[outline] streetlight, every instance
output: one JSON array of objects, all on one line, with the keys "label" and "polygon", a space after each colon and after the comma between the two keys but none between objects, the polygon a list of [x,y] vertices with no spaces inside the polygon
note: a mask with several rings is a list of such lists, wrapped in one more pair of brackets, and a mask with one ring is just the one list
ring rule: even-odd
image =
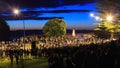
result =
[{"label": "streetlight", "polygon": [[17,15],[19,14],[19,10],[18,9],[14,9],[13,12],[16,16]]},{"label": "streetlight", "polygon": [[100,20],[100,17],[96,16],[95,17],[96,20]]},{"label": "streetlight", "polygon": [[[23,40],[24,46],[24,51],[25,49],[25,23],[23,19],[23,36],[24,36]],[[20,13],[19,9],[14,9],[13,12],[16,16],[17,15]]]},{"label": "streetlight", "polygon": [[106,17],[106,20],[110,22],[114,21],[113,20],[113,17],[110,15]]},{"label": "streetlight", "polygon": [[97,20],[98,20],[102,19],[98,16],[96,16],[92,13],[89,15]]},{"label": "streetlight", "polygon": [[103,20],[102,21],[104,20],[110,22],[114,21],[113,20],[113,16],[109,14],[108,16],[107,14],[105,19],[101,18],[98,16],[96,16],[92,13],[89,15],[97,20],[101,20],[99,21]]},{"label": "streetlight", "polygon": [[94,17],[94,14],[92,13],[89,15],[92,17]]}]

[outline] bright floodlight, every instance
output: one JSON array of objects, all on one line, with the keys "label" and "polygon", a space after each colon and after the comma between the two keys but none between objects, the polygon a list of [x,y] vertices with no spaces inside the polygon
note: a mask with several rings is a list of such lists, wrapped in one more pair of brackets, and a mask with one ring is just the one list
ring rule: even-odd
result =
[{"label": "bright floodlight", "polygon": [[94,14],[92,13],[89,15],[92,17],[94,17]]},{"label": "bright floodlight", "polygon": [[13,12],[15,14],[19,14],[19,10],[18,9],[14,9]]},{"label": "bright floodlight", "polygon": [[112,16],[107,16],[107,21],[112,21],[113,20]]},{"label": "bright floodlight", "polygon": [[96,15],[95,19],[98,20],[101,18],[97,16]]}]

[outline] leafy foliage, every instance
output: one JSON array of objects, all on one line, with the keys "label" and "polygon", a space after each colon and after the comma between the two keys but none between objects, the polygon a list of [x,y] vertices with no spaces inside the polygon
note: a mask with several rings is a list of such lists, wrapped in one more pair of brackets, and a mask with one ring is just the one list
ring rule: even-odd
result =
[{"label": "leafy foliage", "polygon": [[109,39],[110,37],[110,32],[106,29],[107,27],[102,23],[103,24],[98,24],[98,27],[94,30],[96,30],[95,33],[95,34],[98,38],[105,39]]},{"label": "leafy foliage", "polygon": [[9,40],[10,34],[10,29],[8,25],[5,21],[4,19],[0,19],[0,41],[5,41]]},{"label": "leafy foliage", "polygon": [[52,19],[47,22],[43,28],[43,33],[47,36],[61,36],[65,34],[66,34],[66,24],[63,20],[56,18],[54,19]]},{"label": "leafy foliage", "polygon": [[[101,23],[97,26],[99,27],[95,29],[97,29],[98,34],[99,32],[98,31],[103,31],[104,32],[103,35],[105,35],[105,33],[109,35],[108,36],[111,34],[111,37],[113,33],[114,35],[118,36],[120,31],[120,26],[119,21],[120,23],[119,18],[120,20],[119,16],[120,17],[119,13],[120,11],[119,7],[120,9],[120,0],[99,0],[96,5],[97,5],[98,10],[100,14],[99,15],[102,19],[102,21],[101,22],[104,23],[104,26],[100,26]],[[111,18],[113,18],[111,22],[109,20],[108,22],[106,18],[108,17],[106,16],[110,16],[109,15],[113,17]],[[100,28],[104,28],[104,30],[102,29]],[[110,34],[108,34],[109,32]]]},{"label": "leafy foliage", "polygon": [[[110,38],[111,35],[114,34],[112,35],[116,37],[120,35],[119,31],[120,33],[120,24],[109,23],[107,22],[103,22],[102,24],[100,23],[96,26],[99,26],[95,29],[96,31],[95,32],[97,33],[95,33],[98,37],[103,38],[103,37],[106,38]],[[101,35],[101,36],[100,37],[100,35]]]}]

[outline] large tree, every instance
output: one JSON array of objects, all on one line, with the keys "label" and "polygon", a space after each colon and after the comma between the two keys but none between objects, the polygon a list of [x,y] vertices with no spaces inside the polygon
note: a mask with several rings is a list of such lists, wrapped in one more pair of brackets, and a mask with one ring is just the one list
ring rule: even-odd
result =
[{"label": "large tree", "polygon": [[10,29],[8,25],[4,19],[0,18],[0,41],[8,41],[10,37]]},{"label": "large tree", "polygon": [[98,26],[95,30],[95,35],[98,37],[96,38],[105,39],[109,39],[110,37],[110,33],[107,29],[107,28],[104,23],[99,24],[96,26]]},{"label": "large tree", "polygon": [[[101,0],[97,1],[97,5],[96,3],[97,7],[98,11],[99,11],[99,15],[102,19],[103,20],[99,22],[101,23],[99,24],[104,23],[105,28],[106,26],[105,30],[110,33],[111,33],[111,37],[112,39],[115,34],[117,34],[115,35],[119,34],[120,30],[120,22],[119,24],[120,20],[119,22],[120,14],[120,0]],[[112,17],[112,21],[107,21],[107,16],[111,16]],[[103,31],[100,29],[99,29],[99,30]]]},{"label": "large tree", "polygon": [[54,18],[56,19],[52,19],[47,22],[44,26],[43,28],[43,32],[45,35],[46,36],[62,36],[66,34],[66,25],[65,21],[61,20],[62,19]]}]

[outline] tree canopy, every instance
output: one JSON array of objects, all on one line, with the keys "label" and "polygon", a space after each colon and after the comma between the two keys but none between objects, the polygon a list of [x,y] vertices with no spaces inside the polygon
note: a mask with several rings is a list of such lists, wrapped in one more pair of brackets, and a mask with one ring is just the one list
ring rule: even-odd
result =
[{"label": "tree canopy", "polygon": [[105,39],[109,39],[110,37],[110,33],[107,29],[107,28],[104,24],[104,23],[96,25],[98,26],[95,30],[95,34],[97,37],[98,38]]},{"label": "tree canopy", "polygon": [[[104,32],[102,35],[106,35],[104,33],[108,34],[107,36],[111,35],[110,34],[110,33],[115,34],[119,34],[120,30],[120,25],[119,21],[120,23],[119,17],[120,19],[120,8],[119,10],[120,6],[120,0],[99,0],[96,5],[97,5],[97,8],[99,12],[99,15],[102,19],[102,21],[100,21],[100,22],[97,26],[99,27],[95,29],[98,30],[96,31],[103,31]],[[112,21],[107,21],[107,17],[110,16],[112,17]],[[99,26],[102,24],[101,23],[103,23],[104,26]],[[101,29],[101,27],[102,27],[106,30]],[[99,34],[97,35],[101,35],[99,32],[98,32]]]},{"label": "tree canopy", "polygon": [[65,21],[61,20],[62,19],[54,18],[56,19],[52,19],[47,22],[44,26],[43,28],[43,32],[45,35],[46,36],[62,36],[66,34],[66,25]]},{"label": "tree canopy", "polygon": [[5,41],[9,40],[10,36],[10,29],[8,25],[5,21],[4,19],[0,18],[0,41]]}]

